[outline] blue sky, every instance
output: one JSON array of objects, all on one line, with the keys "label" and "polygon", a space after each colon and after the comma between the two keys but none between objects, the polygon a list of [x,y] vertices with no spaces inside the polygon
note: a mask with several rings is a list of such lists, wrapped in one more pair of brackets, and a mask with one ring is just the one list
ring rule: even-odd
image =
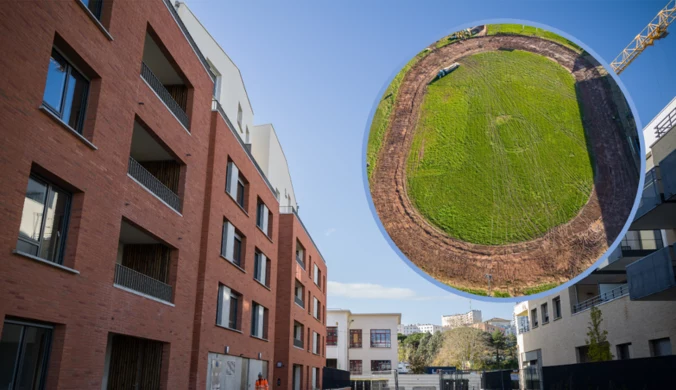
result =
[{"label": "blue sky", "polygon": [[[513,303],[489,303],[456,296],[430,283],[404,263],[382,235],[371,213],[363,185],[362,170],[364,133],[371,111],[383,88],[404,63],[424,47],[453,31],[455,27],[476,21],[499,18],[522,19],[549,25],[576,37],[609,63],[632,40],[668,1],[426,1],[320,1],[306,2],[252,1],[248,2],[187,0],[188,5],[241,70],[254,110],[256,123],[273,123],[287,156],[302,217],[327,261],[329,269],[329,308],[345,308],[357,312],[401,312],[403,323],[440,323],[440,315],[467,311],[470,307],[482,310],[484,318],[496,316],[511,318]],[[636,106],[641,122],[646,123],[676,95],[676,26],[671,27],[673,35],[651,47],[620,76]]]}]

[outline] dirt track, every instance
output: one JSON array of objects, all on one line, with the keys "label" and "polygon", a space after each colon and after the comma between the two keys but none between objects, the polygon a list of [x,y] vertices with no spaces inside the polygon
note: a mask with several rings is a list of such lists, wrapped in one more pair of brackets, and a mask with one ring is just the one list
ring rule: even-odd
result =
[{"label": "dirt track", "polygon": [[[508,291],[513,295],[522,295],[522,289],[548,283],[563,283],[587,269],[607,248],[621,231],[632,207],[638,183],[638,175],[631,158],[626,151],[620,123],[612,118],[617,115],[611,92],[598,69],[577,53],[561,45],[541,38],[521,36],[486,36],[461,41],[433,51],[415,65],[406,75],[400,87],[397,99],[370,184],[375,207],[386,230],[403,253],[416,265],[439,281],[462,288],[487,289],[486,274],[491,274],[493,289]],[[413,205],[407,195],[406,160],[411,145],[421,106],[428,82],[433,79],[439,69],[472,54],[505,48],[528,51],[549,57],[570,71],[575,77],[582,107],[584,124],[596,162],[594,189],[588,202],[574,219],[547,232],[544,236],[527,242],[497,246],[477,245],[456,240],[428,222]]]}]

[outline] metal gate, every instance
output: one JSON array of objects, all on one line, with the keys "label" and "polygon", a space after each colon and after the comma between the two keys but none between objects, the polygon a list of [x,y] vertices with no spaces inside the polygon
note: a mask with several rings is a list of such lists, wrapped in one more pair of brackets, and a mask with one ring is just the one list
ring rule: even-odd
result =
[{"label": "metal gate", "polygon": [[529,366],[522,369],[523,373],[524,383],[524,390],[541,390],[541,379],[539,374],[540,372],[537,366]]}]

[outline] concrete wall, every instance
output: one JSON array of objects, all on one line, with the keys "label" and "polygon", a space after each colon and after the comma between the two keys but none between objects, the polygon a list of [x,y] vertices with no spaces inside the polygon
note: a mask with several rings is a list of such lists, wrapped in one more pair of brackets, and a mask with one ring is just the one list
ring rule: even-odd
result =
[{"label": "concrete wall", "polygon": [[[664,118],[676,107],[676,97],[670,101],[644,128],[643,133],[647,152],[651,149],[657,140],[655,133],[655,126]],[[668,132],[672,134],[672,131]],[[673,148],[670,150],[674,150]]]},{"label": "concrete wall", "polygon": [[338,327],[338,338],[336,346],[326,346],[326,355],[327,359],[337,359],[337,368],[343,370],[349,371],[348,346],[349,346],[349,332],[348,328],[350,311],[345,311],[327,310],[327,327]]},{"label": "concrete wall", "polygon": [[[631,301],[628,296],[598,305],[603,317],[602,328],[608,331],[608,340],[611,345],[611,351],[617,359],[616,345],[631,342],[630,353],[631,358],[650,357],[649,340],[670,337],[672,345],[672,350],[676,352],[676,302],[663,302]],[[574,292],[572,288],[561,293],[542,299],[521,303],[519,310],[523,307],[530,309],[536,307],[540,317],[539,308],[542,303],[549,302],[550,322],[544,325],[540,320],[540,326],[517,336],[520,354],[538,349],[542,351],[542,365],[547,366],[577,363],[576,347],[584,346],[588,324],[590,320],[590,309],[573,315],[570,301],[574,299]],[[552,299],[557,296],[561,297],[562,318],[555,320],[552,311],[553,306]]]},{"label": "concrete wall", "polygon": [[295,195],[287,161],[282,148],[272,124],[266,124],[252,127],[252,154],[271,183],[279,193],[279,202],[284,211],[290,206],[297,208]]}]

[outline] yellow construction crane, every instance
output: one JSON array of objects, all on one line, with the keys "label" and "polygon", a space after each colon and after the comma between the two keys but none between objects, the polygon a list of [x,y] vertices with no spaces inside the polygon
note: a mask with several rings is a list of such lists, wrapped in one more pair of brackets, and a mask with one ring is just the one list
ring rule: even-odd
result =
[{"label": "yellow construction crane", "polygon": [[653,45],[655,41],[666,37],[668,33],[667,28],[676,18],[676,0],[670,0],[669,2],[645,28],[634,39],[620,54],[610,65],[618,76],[639,54],[640,54],[649,46]]}]

